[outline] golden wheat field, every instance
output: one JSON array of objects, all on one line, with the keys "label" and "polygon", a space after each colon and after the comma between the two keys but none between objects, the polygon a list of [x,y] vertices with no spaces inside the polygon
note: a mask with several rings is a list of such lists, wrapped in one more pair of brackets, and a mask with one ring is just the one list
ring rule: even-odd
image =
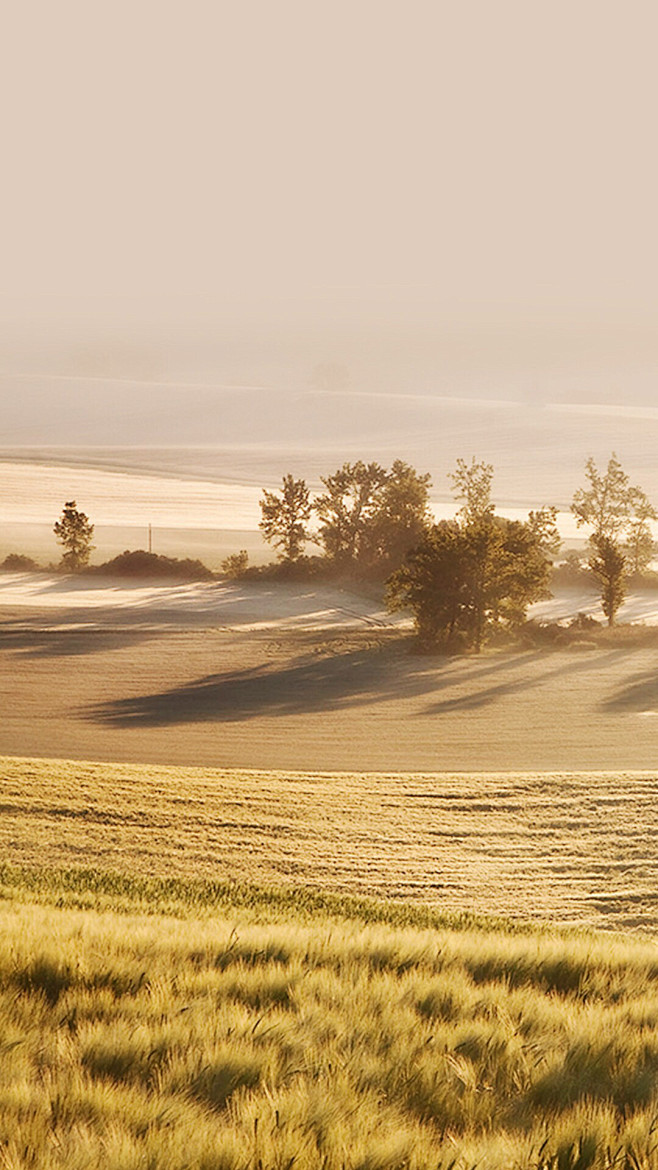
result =
[{"label": "golden wheat field", "polygon": [[658,779],[650,773],[492,774],[392,774],[271,772],[172,768],[3,758],[0,762],[0,848],[5,861],[20,865],[90,866],[131,874],[171,875],[295,885],[429,902],[445,909],[626,929],[636,927],[655,928],[658,920],[658,838],[654,821]]},{"label": "golden wheat field", "polygon": [[658,855],[653,815],[657,783],[654,773],[385,773],[212,769],[1,757],[0,767],[0,1167],[9,1170],[333,1170],[658,1170],[658,953],[655,942]]},{"label": "golden wheat field", "polygon": [[658,1167],[658,957],[654,942],[591,934],[519,929],[425,914],[420,907],[335,897],[278,898],[275,892],[227,884],[122,879],[95,871],[22,870],[4,865],[0,882],[0,1038],[0,1164],[10,1170],[145,1170],[473,1170],[572,1170]]}]

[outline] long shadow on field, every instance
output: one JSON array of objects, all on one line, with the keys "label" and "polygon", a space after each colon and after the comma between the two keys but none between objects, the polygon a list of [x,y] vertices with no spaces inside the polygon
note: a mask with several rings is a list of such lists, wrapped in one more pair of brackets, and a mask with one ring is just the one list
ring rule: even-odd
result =
[{"label": "long shadow on field", "polygon": [[4,623],[0,627],[0,652],[4,651],[19,654],[23,657],[40,658],[63,657],[85,655],[136,646],[156,635],[152,632],[129,629],[125,630],[109,629],[43,629],[18,623],[11,625]]},{"label": "long shadow on field", "polygon": [[609,713],[620,712],[658,714],[658,670],[648,670],[631,677],[627,683],[613,694],[602,704],[603,710]]},{"label": "long shadow on field", "polygon": [[427,661],[390,653],[383,648],[372,651],[356,651],[319,658],[305,657],[284,666],[268,665],[210,675],[161,693],[118,700],[89,708],[84,713],[86,717],[102,723],[117,726],[153,726],[206,721],[226,722],[247,720],[261,716],[279,716],[337,709],[391,698],[395,693],[414,694],[433,689],[436,685],[436,665],[428,670]]},{"label": "long shadow on field", "polygon": [[423,714],[430,715],[438,715],[461,711],[465,712],[487,706],[496,701],[521,690],[525,691],[538,688],[553,679],[580,672],[594,671],[597,675],[604,669],[607,662],[614,660],[618,661],[618,653],[614,651],[602,657],[579,659],[567,662],[561,659],[558,664],[549,669],[535,671],[533,676],[507,680],[481,689],[474,689],[447,699],[441,699],[424,709]]},{"label": "long shadow on field", "polygon": [[[381,648],[373,650],[344,653],[318,659],[306,656],[282,667],[267,666],[210,675],[160,693],[120,699],[86,708],[79,714],[90,720],[114,727],[150,727],[199,722],[239,722],[262,716],[272,717],[329,711],[435,694],[447,688],[469,686],[469,693],[426,706],[418,715],[433,715],[485,705],[517,691],[524,691],[568,670],[596,669],[591,660],[560,664],[546,670],[537,669],[530,683],[524,665],[538,656],[532,653],[501,657],[480,665],[472,659],[435,661]],[[506,673],[504,680],[482,688],[485,678]]]}]

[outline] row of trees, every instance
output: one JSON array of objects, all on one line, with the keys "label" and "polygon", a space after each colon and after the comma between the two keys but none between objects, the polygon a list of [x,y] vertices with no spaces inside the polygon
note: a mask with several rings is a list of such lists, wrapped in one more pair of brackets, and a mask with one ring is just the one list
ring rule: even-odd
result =
[{"label": "row of trees", "polygon": [[[433,524],[429,503],[430,478],[399,459],[388,470],[377,463],[349,462],[321,481],[325,490],[312,501],[306,481],[285,475],[279,492],[263,491],[260,527],[266,540],[277,549],[280,560],[291,566],[302,559],[307,541],[317,540],[334,571],[387,581],[387,600],[392,609],[411,608],[421,641],[427,646],[460,644],[479,649],[492,627],[521,623],[530,604],[548,596],[551,563],[561,547],[554,506],[530,512],[526,521],[512,521],[496,515],[492,497],[493,466],[484,462],[459,460],[451,477],[454,495],[461,505],[454,520]],[[600,584],[602,608],[611,626],[624,599],[628,574],[646,569],[655,551],[650,523],[658,517],[645,492],[631,482],[614,453],[603,473],[590,458],[585,467],[586,485],[575,492],[571,506],[578,525],[590,528],[589,567]],[[89,564],[94,526],[73,501],[68,501],[53,531],[64,548],[62,567],[75,571]],[[317,531],[311,533],[311,517],[317,518]]]},{"label": "row of trees", "polygon": [[[260,527],[265,539],[276,548],[282,561],[291,565],[301,559],[307,542],[314,540],[320,544],[327,559],[340,571],[383,579],[400,564],[406,552],[418,542],[431,524],[429,501],[430,475],[421,475],[407,463],[397,459],[389,470],[374,462],[346,463],[334,473],[321,479],[325,490],[312,502],[306,481],[285,475],[279,492],[263,491]],[[312,534],[310,526],[312,516],[317,517],[317,530]]]},{"label": "row of trees", "polygon": [[[548,596],[551,562],[560,549],[556,507],[546,507],[530,512],[526,521],[511,521],[496,515],[491,496],[493,469],[489,463],[459,460],[451,477],[454,494],[461,505],[454,520],[433,524],[429,506],[430,477],[397,460],[389,471],[375,463],[349,463],[321,481],[325,489],[313,502],[306,481],[285,475],[280,492],[263,492],[261,529],[265,538],[277,548],[281,560],[290,564],[301,560],[307,540],[318,540],[329,563],[341,570],[387,580],[387,598],[391,609],[412,609],[421,641],[427,645],[469,645],[478,650],[493,626],[522,622],[530,604]],[[601,585],[602,608],[611,626],[623,601],[628,573],[645,571],[655,551],[650,523],[658,517],[645,492],[631,483],[614,453],[602,473],[590,458],[585,465],[586,485],[575,492],[571,508],[578,524],[591,528],[589,567]],[[311,516],[317,516],[317,533],[310,534]]]}]

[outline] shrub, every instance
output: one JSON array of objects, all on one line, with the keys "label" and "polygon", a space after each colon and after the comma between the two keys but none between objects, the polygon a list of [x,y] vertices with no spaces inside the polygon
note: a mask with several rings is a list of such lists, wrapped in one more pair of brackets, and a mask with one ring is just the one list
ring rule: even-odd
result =
[{"label": "shrub", "polygon": [[198,559],[186,558],[182,559],[151,553],[144,550],[127,550],[114,558],[89,571],[103,575],[133,578],[164,578],[177,581],[190,581],[209,580],[213,578],[213,572]]},{"label": "shrub", "polygon": [[221,565],[222,573],[230,579],[237,579],[245,575],[248,569],[249,557],[247,550],[242,549],[239,553],[231,554],[223,560]]},{"label": "shrub", "polygon": [[575,550],[569,550],[564,560],[551,568],[551,586],[556,587],[579,587],[594,586],[595,582],[586,560],[582,559],[581,554]]},{"label": "shrub", "polygon": [[0,565],[0,569],[7,571],[18,572],[32,572],[39,570],[39,565],[31,557],[20,554],[8,554]]}]

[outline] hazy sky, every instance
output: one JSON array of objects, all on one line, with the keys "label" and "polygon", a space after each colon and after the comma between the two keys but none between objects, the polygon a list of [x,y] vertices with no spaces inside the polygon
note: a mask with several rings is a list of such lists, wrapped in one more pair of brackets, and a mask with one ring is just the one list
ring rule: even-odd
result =
[{"label": "hazy sky", "polygon": [[449,0],[230,0],[10,0],[3,13],[0,78],[2,118],[2,263],[0,267],[0,336],[4,369],[120,376],[250,376],[269,362],[301,370],[331,360],[359,370],[399,367],[401,380],[461,370],[574,370],[647,385],[658,365],[655,317],[658,306],[657,166],[655,149],[657,8],[639,0]]}]

